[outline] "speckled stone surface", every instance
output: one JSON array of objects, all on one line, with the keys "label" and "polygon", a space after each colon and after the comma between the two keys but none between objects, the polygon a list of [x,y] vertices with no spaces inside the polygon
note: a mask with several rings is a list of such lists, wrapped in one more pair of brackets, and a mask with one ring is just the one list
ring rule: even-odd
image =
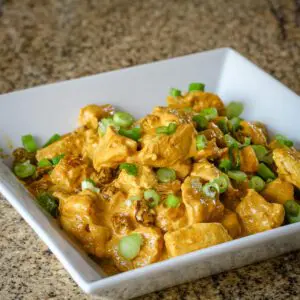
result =
[{"label": "speckled stone surface", "polygon": [[[295,22],[296,1],[231,0],[187,1],[138,1],[115,0],[111,1],[51,0],[3,0],[1,9],[2,13],[0,20],[0,93],[16,90],[51,82],[68,79],[210,49],[227,46],[234,48],[286,84],[300,94],[300,29]],[[21,299],[91,299],[80,291],[57,260],[31,229],[1,195],[0,198],[0,300]],[[296,252],[282,257],[158,292],[139,298],[149,300],[164,299],[300,299],[300,253]],[[284,27],[279,26],[283,17]]]}]

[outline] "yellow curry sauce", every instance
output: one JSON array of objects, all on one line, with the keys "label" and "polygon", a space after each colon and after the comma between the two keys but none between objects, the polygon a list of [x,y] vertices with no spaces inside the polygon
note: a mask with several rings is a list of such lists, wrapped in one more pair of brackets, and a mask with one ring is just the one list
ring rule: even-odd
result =
[{"label": "yellow curry sauce", "polygon": [[[63,229],[80,243],[87,253],[93,256],[109,274],[141,267],[159,261],[235,239],[281,226],[285,222],[298,222],[297,203],[294,198],[294,188],[300,188],[300,154],[293,147],[293,143],[279,134],[273,141],[269,141],[266,128],[262,123],[245,121],[239,117],[243,107],[237,103],[232,103],[226,108],[218,96],[204,91],[203,87],[199,86],[184,94],[175,89],[167,99],[168,107],[155,107],[152,113],[139,120],[133,120],[129,114],[116,112],[111,105],[88,105],[80,110],[78,129],[61,137],[57,135],[44,147],[37,149],[31,135],[22,138],[24,147],[15,150],[14,171],[43,207],[55,216]],[[29,165],[31,172],[23,173]]]}]

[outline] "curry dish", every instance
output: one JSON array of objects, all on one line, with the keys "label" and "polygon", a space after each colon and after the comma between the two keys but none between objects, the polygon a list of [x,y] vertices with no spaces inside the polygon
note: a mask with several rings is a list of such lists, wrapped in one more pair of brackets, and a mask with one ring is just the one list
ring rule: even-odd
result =
[{"label": "curry dish", "polygon": [[117,111],[110,105],[89,105],[81,109],[79,115],[79,126],[75,131],[64,135],[54,134],[45,145],[38,147],[32,135],[28,134],[22,137],[23,147],[14,150],[13,171],[31,193],[42,208],[56,218],[62,228],[75,240],[99,263],[109,275],[145,266],[166,259],[278,227],[282,225],[300,221],[300,207],[296,199],[300,182],[300,154],[293,146],[293,142],[279,134],[269,140],[266,126],[259,122],[250,122],[242,118],[243,104],[231,101],[226,107],[217,95],[204,91],[204,83],[191,83],[187,94],[172,88],[165,107],[155,107],[152,113],[136,121],[129,113]]}]

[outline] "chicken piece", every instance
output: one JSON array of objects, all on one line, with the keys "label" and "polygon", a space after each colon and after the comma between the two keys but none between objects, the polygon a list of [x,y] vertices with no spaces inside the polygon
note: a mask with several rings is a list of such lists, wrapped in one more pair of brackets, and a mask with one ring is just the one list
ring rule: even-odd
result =
[{"label": "chicken piece", "polygon": [[216,139],[211,139],[213,140],[208,141],[206,147],[203,149],[198,151],[195,157],[195,160],[210,159],[217,159],[223,156],[228,152],[228,148],[223,148],[221,149],[217,146]]},{"label": "chicken piece", "polygon": [[160,183],[155,186],[155,190],[163,197],[165,197],[169,194],[176,194],[180,191],[181,187],[181,182],[178,180],[174,180],[174,181],[167,183]]},{"label": "chicken piece", "polygon": [[88,161],[79,157],[67,155],[67,156],[63,157],[53,170],[50,175],[50,177],[53,183],[58,186],[62,189],[68,192],[74,192],[79,190],[81,186],[81,182],[85,179],[90,177],[90,176],[93,171],[91,167],[89,166]]},{"label": "chicken piece", "polygon": [[112,116],[114,111],[114,109],[111,104],[110,106],[109,104],[100,106],[93,104],[84,107],[80,109],[80,113],[78,119],[79,125],[88,127],[89,128],[97,129],[98,127],[98,121],[102,118],[109,117],[107,116]]},{"label": "chicken piece", "polygon": [[293,200],[294,198],[294,188],[292,184],[279,178],[278,178],[268,183],[267,183],[264,189],[261,193],[264,198],[269,201],[281,204],[283,204],[288,200]]},{"label": "chicken piece", "polygon": [[182,161],[175,163],[177,164],[171,165],[170,164],[169,168],[173,169],[176,173],[177,178],[182,179],[184,179],[190,173],[192,166],[191,160],[187,160],[183,162],[180,162]]},{"label": "chicken piece", "polygon": [[267,138],[265,134],[265,130],[260,126],[262,125],[258,125],[255,123],[242,120],[240,124],[241,129],[237,132],[237,136],[236,137],[240,142],[244,142],[244,137],[250,137],[253,144],[262,145],[266,145],[267,143]]},{"label": "chicken piece", "polygon": [[146,200],[137,200],[136,203],[135,218],[137,222],[147,227],[150,226],[154,225],[156,213],[155,212],[153,208],[152,210],[146,202]]},{"label": "chicken piece", "polygon": [[156,207],[156,218],[155,225],[160,228],[163,232],[169,232],[180,229],[181,228],[187,226],[188,222],[186,212],[185,206],[182,202],[179,207],[173,208],[166,207],[164,204],[162,204]]},{"label": "chicken piece", "polygon": [[235,212],[225,208],[223,217],[220,221],[221,223],[225,228],[233,239],[234,239],[240,236],[242,232],[242,228],[240,224],[238,216]]},{"label": "chicken piece", "polygon": [[172,232],[165,233],[164,237],[166,248],[169,256],[174,257],[187,253],[205,248],[229,241],[233,240],[221,223],[198,223]]},{"label": "chicken piece", "polygon": [[203,180],[206,181],[210,181],[218,177],[223,174],[221,171],[212,164],[205,159],[203,159],[193,165],[192,173],[189,175],[199,177]]},{"label": "chicken piece", "polygon": [[103,167],[109,167],[113,168],[117,167],[120,163],[125,162],[127,158],[131,156],[136,152],[137,148],[137,142],[133,140],[118,134],[110,127],[108,127],[106,133],[99,143],[95,150],[94,154],[93,161],[94,168],[98,171]]},{"label": "chicken piece", "polygon": [[168,106],[172,108],[181,108],[192,107],[193,111],[199,112],[204,109],[206,108],[215,107],[221,114],[224,110],[224,105],[220,98],[216,95],[212,93],[205,92],[199,91],[188,92],[185,96],[174,97],[170,96],[167,99]]},{"label": "chicken piece", "polygon": [[236,210],[242,222],[245,233],[247,235],[265,231],[274,228],[279,227],[283,223],[284,219],[284,210],[283,205],[275,203],[273,204],[269,203],[259,194],[255,190],[249,189],[247,195],[242,199],[241,203],[237,206]]},{"label": "chicken piece", "polygon": [[181,187],[182,193],[182,198],[186,208],[188,220],[189,225],[202,222],[214,221],[220,219],[223,215],[224,207],[222,203],[217,199],[211,198],[207,196],[200,190],[194,187],[199,183],[199,177],[195,177],[189,176],[185,180]]},{"label": "chicken piece", "polygon": [[135,176],[128,174],[126,170],[122,170],[119,175],[117,179],[114,181],[115,187],[123,191],[128,194],[129,197],[134,196],[142,197],[143,196],[143,192],[144,190],[153,188],[157,183],[157,180],[155,175],[151,168],[147,166],[143,166],[139,165],[138,168],[138,172],[137,176]]},{"label": "chicken piece", "polygon": [[300,153],[296,150],[294,148],[290,148],[284,147],[286,148],[279,148],[274,150],[273,153],[273,158],[276,165],[278,169],[277,170],[280,176],[285,180],[293,184],[297,187],[300,188]]},{"label": "chicken piece", "polygon": [[142,164],[155,167],[169,167],[175,165],[179,162],[182,162],[196,155],[196,132],[194,127],[190,124],[183,124],[179,125],[174,133],[170,135],[161,134],[161,135],[156,134],[154,135],[150,134],[146,135],[142,138],[142,149],[138,153],[133,159]]},{"label": "chicken piece", "polygon": [[85,157],[90,158],[88,159],[93,160],[95,151],[100,141],[100,136],[97,130],[92,129],[88,129],[83,132],[84,137],[84,141],[82,149],[82,156]]},{"label": "chicken piece", "polygon": [[132,234],[137,233],[141,234],[143,242],[139,254],[132,260],[127,260],[121,256],[118,250],[120,238],[115,236],[107,245],[107,252],[109,256],[111,256],[115,264],[120,271],[126,271],[137,268],[145,266],[153,263],[159,261],[160,257],[162,253],[163,245],[163,237],[159,229],[152,227],[141,227],[131,232]]},{"label": "chicken piece", "polygon": [[129,234],[130,231],[134,230],[134,224],[130,216],[120,213],[115,213],[111,218],[112,228],[113,226],[114,232],[115,234],[120,235],[125,235]]},{"label": "chicken piece", "polygon": [[42,160],[43,159],[51,159],[57,156],[62,154],[67,155],[80,156],[82,153],[83,145],[85,141],[85,137],[84,134],[85,130],[82,128],[79,129],[71,133],[67,134],[63,136],[57,141],[44,148],[39,149],[36,154],[36,157],[38,161]]},{"label": "chicken piece", "polygon": [[103,167],[97,172],[93,172],[90,177],[97,185],[109,184],[108,183],[112,182],[116,175],[117,171],[111,168]]},{"label": "chicken piece", "polygon": [[241,149],[240,154],[240,159],[241,159],[240,163],[241,163],[240,167],[241,171],[243,171],[247,173],[253,173],[257,172],[259,166],[259,162],[257,158],[254,149],[250,146],[248,146]]},{"label": "chicken piece", "polygon": [[96,193],[86,190],[78,194],[69,196],[69,195],[57,192],[53,195],[59,199],[60,224],[65,231],[75,237],[83,246],[87,252],[98,257],[102,257],[106,255],[105,246],[111,235],[111,230],[101,222],[103,210],[102,201]]},{"label": "chicken piece", "polygon": [[224,135],[220,128],[213,122],[209,122],[208,125],[208,130],[213,130],[214,134],[216,138],[217,145],[221,147],[226,147],[226,144],[224,139]]},{"label": "chicken piece", "polygon": [[231,186],[229,186],[226,192],[222,194],[222,202],[226,208],[231,209],[229,210],[235,211],[237,206],[241,201],[241,199],[244,195],[245,197],[244,191],[234,188]]}]

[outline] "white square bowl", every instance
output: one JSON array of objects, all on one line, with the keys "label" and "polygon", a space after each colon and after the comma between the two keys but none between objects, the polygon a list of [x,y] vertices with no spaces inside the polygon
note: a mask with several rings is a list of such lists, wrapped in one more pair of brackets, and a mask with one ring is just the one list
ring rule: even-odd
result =
[{"label": "white square bowl", "polygon": [[[147,113],[156,105],[164,105],[166,95],[171,86],[187,90],[188,83],[196,81],[205,82],[207,90],[219,94],[225,103],[232,100],[242,101],[245,106],[244,117],[251,120],[259,120],[267,124],[271,132],[279,132],[286,135],[300,145],[300,137],[297,130],[300,126],[300,98],[286,87],[233,50],[226,48],[196,54],[83,78],[39,87],[0,96],[0,147],[9,152],[12,144],[15,147],[20,145],[20,137],[28,132],[45,141],[55,132],[62,133],[75,129],[77,116],[80,108],[89,103],[110,103],[131,112],[137,117]],[[40,209],[30,195],[4,164],[0,161],[0,191],[30,225],[58,258],[73,278],[85,292],[115,299],[130,298],[241,266],[272,257],[300,248],[300,223],[286,226],[236,240],[160,262],[146,267],[107,277],[93,261],[75,244],[68,238],[55,222]]]}]

